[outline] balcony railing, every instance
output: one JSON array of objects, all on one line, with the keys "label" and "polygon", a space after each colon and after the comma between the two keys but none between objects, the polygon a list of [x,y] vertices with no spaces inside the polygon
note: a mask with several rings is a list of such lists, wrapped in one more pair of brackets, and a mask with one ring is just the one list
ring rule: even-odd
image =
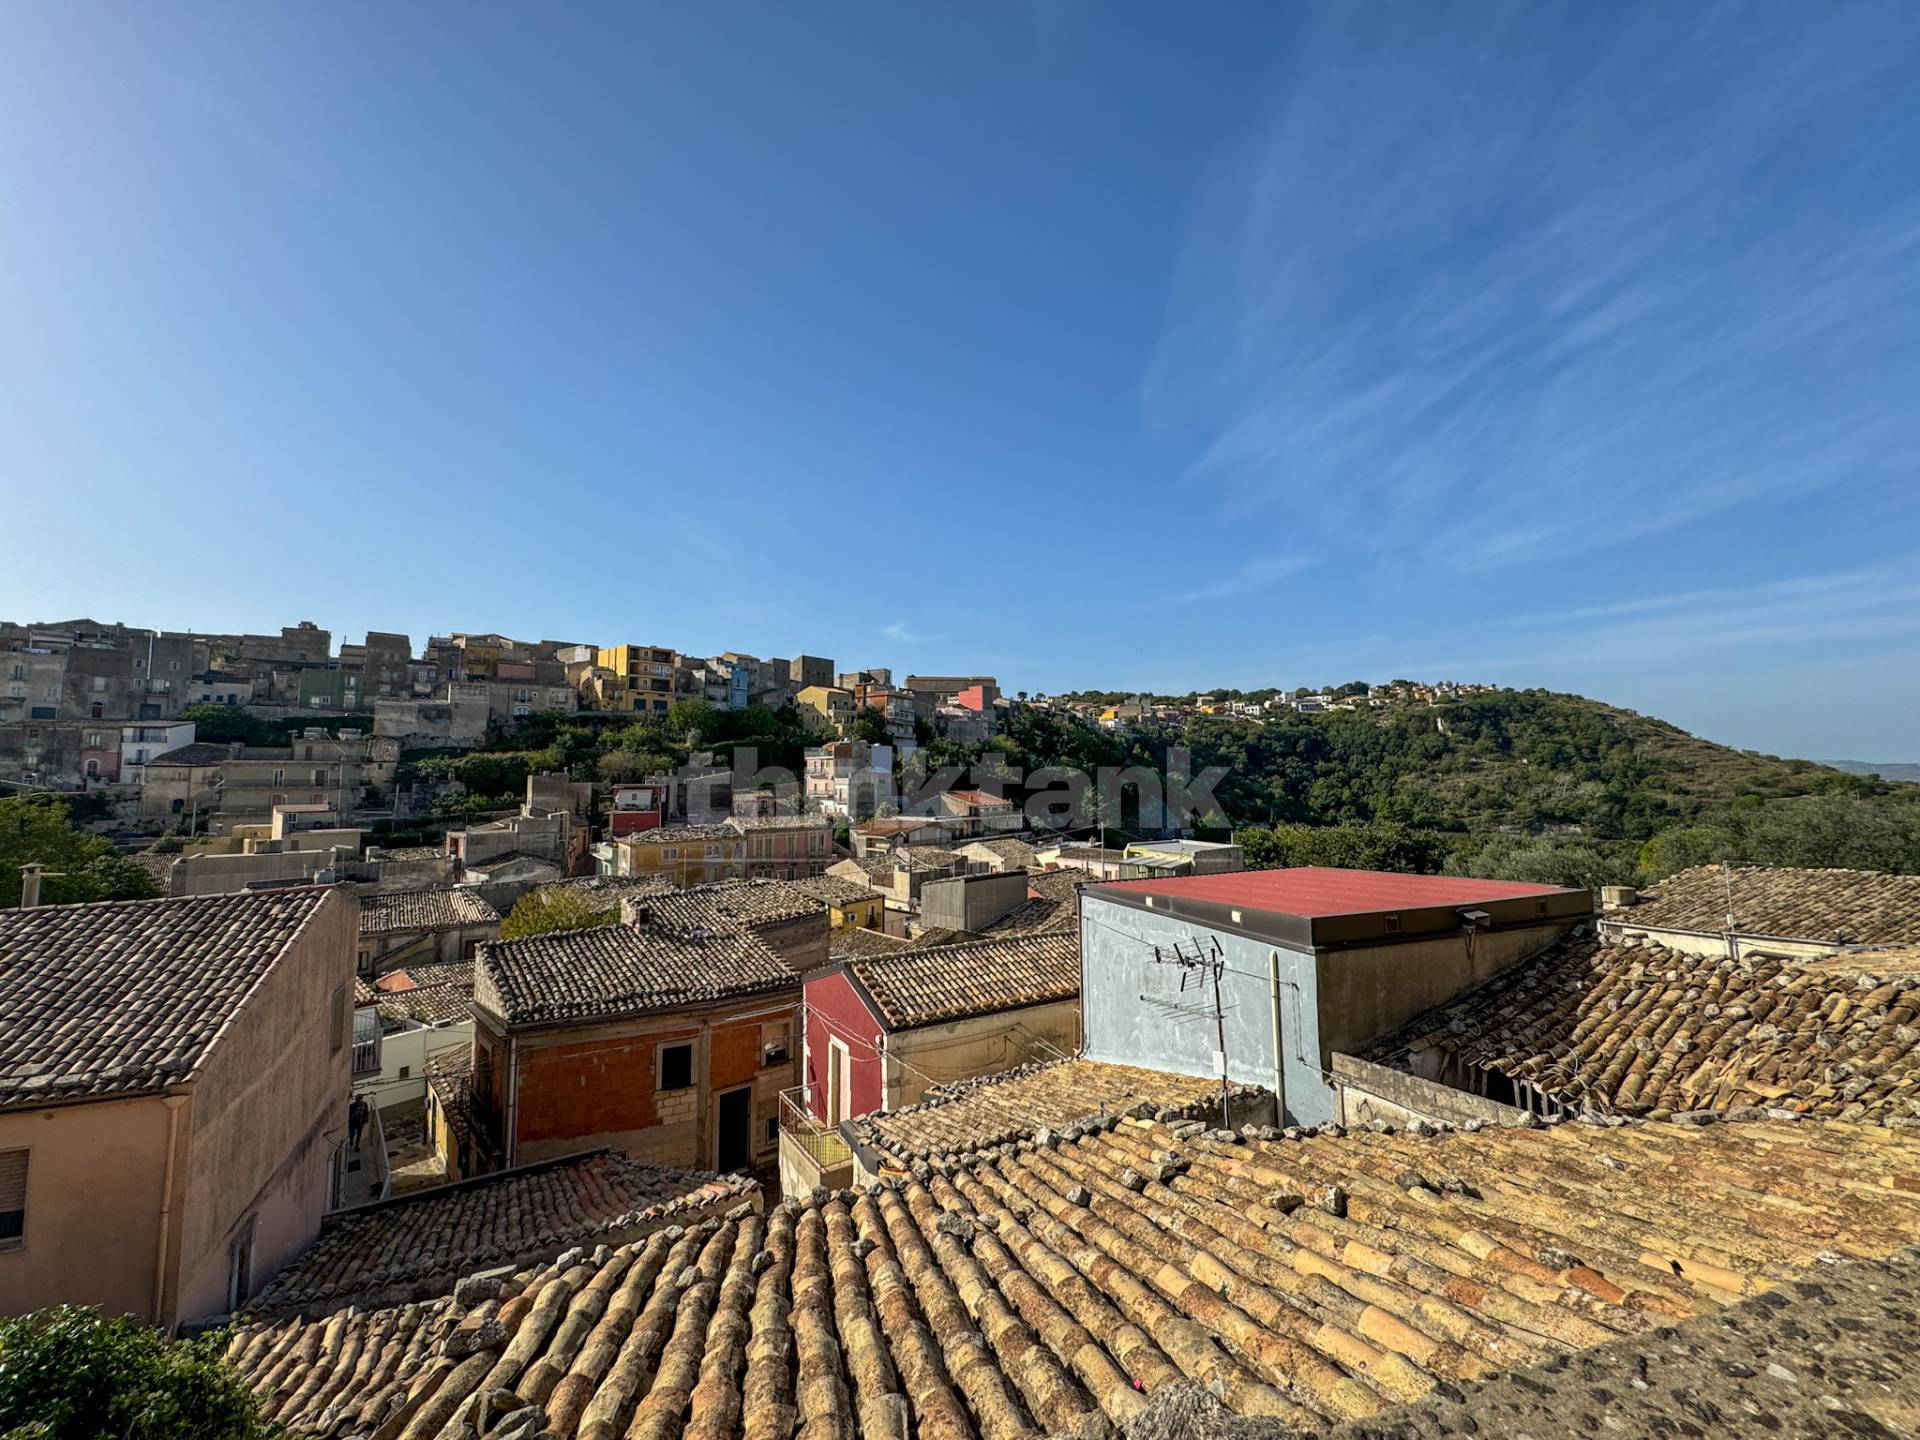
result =
[{"label": "balcony railing", "polygon": [[808,1086],[799,1086],[780,1093],[780,1122],[782,1131],[809,1156],[817,1167],[824,1170],[848,1163],[852,1158],[852,1151],[836,1131],[814,1117],[807,1106]]}]

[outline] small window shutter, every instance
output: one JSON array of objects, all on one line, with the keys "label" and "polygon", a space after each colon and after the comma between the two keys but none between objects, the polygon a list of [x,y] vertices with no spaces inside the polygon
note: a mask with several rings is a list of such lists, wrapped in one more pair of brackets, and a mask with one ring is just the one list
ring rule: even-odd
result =
[{"label": "small window shutter", "polygon": [[29,1152],[25,1149],[0,1151],[0,1250],[18,1249],[23,1242],[24,1216],[26,1201]]}]

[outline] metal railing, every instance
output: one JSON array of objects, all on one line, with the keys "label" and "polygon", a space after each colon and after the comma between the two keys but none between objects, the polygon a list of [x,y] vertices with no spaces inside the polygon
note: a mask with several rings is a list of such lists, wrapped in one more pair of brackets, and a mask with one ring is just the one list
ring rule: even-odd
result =
[{"label": "metal railing", "polygon": [[816,1166],[823,1170],[850,1162],[852,1158],[851,1150],[835,1130],[813,1116],[807,1106],[808,1086],[798,1086],[780,1093],[780,1124],[782,1132],[806,1153]]}]

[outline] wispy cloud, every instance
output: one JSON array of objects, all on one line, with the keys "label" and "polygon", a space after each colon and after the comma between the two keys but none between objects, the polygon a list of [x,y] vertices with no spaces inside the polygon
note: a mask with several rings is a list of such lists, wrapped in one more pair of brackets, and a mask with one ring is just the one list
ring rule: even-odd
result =
[{"label": "wispy cloud", "polygon": [[945,637],[941,634],[932,634],[914,630],[907,621],[901,620],[880,627],[879,633],[889,639],[899,643],[921,643],[938,641]]},{"label": "wispy cloud", "polygon": [[[1687,7],[1599,11],[1528,5],[1413,8],[1386,25],[1377,10],[1329,8],[1290,53],[1270,122],[1218,166],[1199,191],[1143,401],[1156,427],[1197,439],[1191,472],[1229,517],[1271,516],[1405,562],[1459,572],[1530,564],[1559,547],[1618,545],[1830,489],[1894,500],[1920,458],[1920,412],[1906,402],[1920,355],[1920,197],[1902,179],[1920,124],[1890,117],[1868,136],[1849,120],[1849,91],[1863,76],[1878,86],[1914,52],[1920,28],[1865,6],[1714,18]],[[1740,32],[1714,40],[1715,66],[1700,67],[1701,30],[1718,22]]]},{"label": "wispy cloud", "polygon": [[1313,563],[1312,558],[1304,556],[1266,556],[1248,560],[1224,576],[1180,595],[1182,601],[1190,602],[1222,599],[1260,589],[1305,569]]}]

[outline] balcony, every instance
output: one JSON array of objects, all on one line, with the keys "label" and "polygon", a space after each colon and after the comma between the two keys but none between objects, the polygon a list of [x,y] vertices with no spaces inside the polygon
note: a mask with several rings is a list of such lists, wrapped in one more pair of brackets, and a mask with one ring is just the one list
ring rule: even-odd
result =
[{"label": "balcony", "polygon": [[845,1188],[852,1183],[855,1169],[853,1152],[836,1130],[813,1117],[806,1106],[807,1087],[801,1086],[780,1093],[780,1171],[783,1194],[803,1194],[822,1184],[829,1189]]}]

